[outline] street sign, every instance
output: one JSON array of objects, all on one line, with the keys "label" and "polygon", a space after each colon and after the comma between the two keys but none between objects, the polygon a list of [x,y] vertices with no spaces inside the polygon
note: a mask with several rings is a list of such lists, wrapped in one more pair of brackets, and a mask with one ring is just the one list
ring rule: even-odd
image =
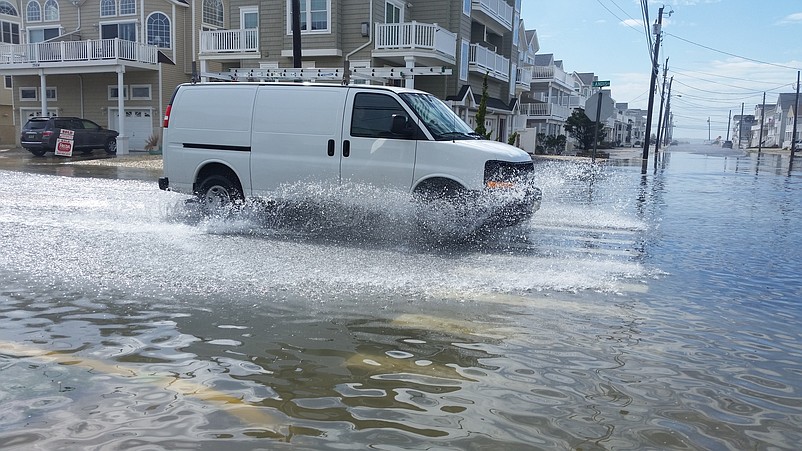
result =
[{"label": "street sign", "polygon": [[593,121],[597,120],[596,114],[599,107],[599,102],[602,97],[601,104],[601,108],[599,111],[598,121],[604,121],[614,114],[615,108],[615,104],[610,95],[604,95],[600,92],[593,95],[586,101],[584,113],[587,117]]},{"label": "street sign", "polygon": [[610,86],[611,82],[608,80],[604,81],[593,81],[592,83],[592,87],[606,87]]}]

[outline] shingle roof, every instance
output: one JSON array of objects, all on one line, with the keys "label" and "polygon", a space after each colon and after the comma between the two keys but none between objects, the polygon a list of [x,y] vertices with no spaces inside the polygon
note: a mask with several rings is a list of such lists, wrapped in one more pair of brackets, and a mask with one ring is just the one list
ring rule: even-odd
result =
[{"label": "shingle roof", "polygon": [[536,54],[534,60],[535,66],[549,66],[553,64],[554,59],[552,54]]}]

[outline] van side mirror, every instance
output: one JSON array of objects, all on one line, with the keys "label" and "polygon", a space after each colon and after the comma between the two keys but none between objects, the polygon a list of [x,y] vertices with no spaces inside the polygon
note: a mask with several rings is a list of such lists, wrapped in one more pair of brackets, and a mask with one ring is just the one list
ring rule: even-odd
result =
[{"label": "van side mirror", "polygon": [[408,119],[405,115],[395,114],[392,116],[391,133],[398,135],[409,136],[413,135],[415,130],[413,125]]}]

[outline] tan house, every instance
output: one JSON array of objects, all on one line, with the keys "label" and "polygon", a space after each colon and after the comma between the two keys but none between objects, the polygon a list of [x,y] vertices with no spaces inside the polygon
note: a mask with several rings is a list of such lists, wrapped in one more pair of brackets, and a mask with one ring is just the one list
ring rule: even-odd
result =
[{"label": "tan house", "polygon": [[[0,0],[0,74],[8,77],[10,99],[8,105],[10,124],[17,132],[28,117],[45,114],[81,116],[121,132],[117,152],[142,149],[149,135],[160,133],[160,118],[176,84],[193,80],[244,80],[294,67],[291,19],[292,0]],[[526,46],[520,19],[521,0],[300,0],[303,79],[316,68],[326,68],[327,82],[341,76],[346,63],[355,73],[351,82],[409,86],[430,92],[447,101],[471,124],[474,119],[482,89],[482,79],[487,74],[490,111],[485,122],[495,139],[505,139],[512,129],[518,97],[529,85],[518,81],[519,46]],[[285,76],[295,79],[302,74],[292,71]],[[6,137],[0,124],[0,140]],[[334,76],[329,69],[341,69]]]}]

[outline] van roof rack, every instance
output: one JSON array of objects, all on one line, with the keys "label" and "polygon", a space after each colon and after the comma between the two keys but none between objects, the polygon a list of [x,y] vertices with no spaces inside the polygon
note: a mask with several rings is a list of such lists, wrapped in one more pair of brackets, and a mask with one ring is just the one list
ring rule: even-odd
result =
[{"label": "van roof rack", "polygon": [[398,80],[406,79],[415,76],[431,76],[452,75],[452,69],[440,66],[430,67],[382,67],[378,68],[368,67],[354,67],[347,71],[342,68],[288,68],[284,69],[278,68],[269,69],[259,68],[239,68],[231,69],[227,72],[204,72],[199,75],[206,78],[229,81],[339,81],[345,84],[354,79],[379,81]]}]

